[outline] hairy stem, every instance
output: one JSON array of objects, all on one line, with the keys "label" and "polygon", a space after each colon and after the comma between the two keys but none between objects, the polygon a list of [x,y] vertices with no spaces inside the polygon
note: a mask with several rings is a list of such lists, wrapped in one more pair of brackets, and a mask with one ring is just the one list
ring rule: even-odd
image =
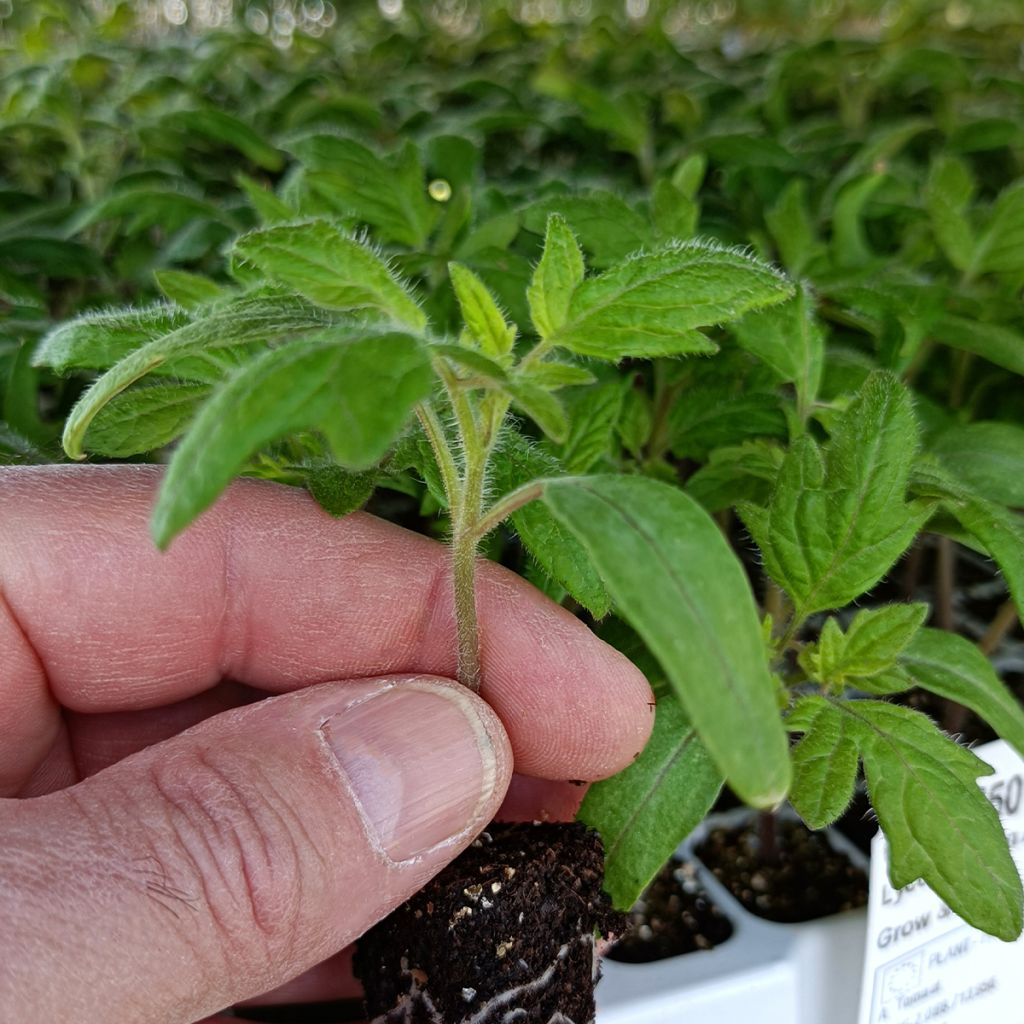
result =
[{"label": "hairy stem", "polygon": [[489,533],[515,512],[530,502],[540,497],[543,491],[543,485],[539,482],[531,482],[511,492],[490,508],[479,520],[473,532],[477,541],[481,540]]},{"label": "hairy stem", "polygon": [[447,442],[444,429],[433,407],[426,402],[416,407],[418,418],[430,444],[441,475],[450,509],[454,509],[459,502],[460,481],[457,468]]},{"label": "hairy stem", "polygon": [[[479,631],[476,606],[475,587],[477,538],[464,518],[460,516],[454,530],[452,542],[452,567],[458,651],[458,680],[476,694],[480,691],[481,679]],[[474,483],[468,476],[464,481],[463,496],[464,502]]]}]

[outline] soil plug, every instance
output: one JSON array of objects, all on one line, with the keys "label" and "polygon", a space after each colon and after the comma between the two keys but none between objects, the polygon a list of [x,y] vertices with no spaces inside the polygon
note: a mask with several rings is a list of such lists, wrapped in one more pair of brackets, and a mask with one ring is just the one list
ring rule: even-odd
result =
[{"label": "soil plug", "polygon": [[598,976],[597,937],[622,928],[623,916],[613,911],[602,889],[604,861],[599,835],[581,824],[544,824],[495,824],[427,886],[359,940],[354,966],[366,992],[367,1016],[376,1024],[487,1024],[510,1021],[520,1024],[587,1024],[594,1020],[594,985]]}]

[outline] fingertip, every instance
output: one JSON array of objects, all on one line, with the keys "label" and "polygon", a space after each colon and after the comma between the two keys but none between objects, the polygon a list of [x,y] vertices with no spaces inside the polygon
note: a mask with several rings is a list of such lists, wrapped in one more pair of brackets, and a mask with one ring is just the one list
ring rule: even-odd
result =
[{"label": "fingertip", "polygon": [[653,697],[647,679],[625,656],[595,635],[586,624],[514,575],[493,565],[480,574],[485,582],[480,589],[484,675],[483,697],[497,710],[510,737],[517,772],[545,779],[562,780],[573,778],[591,781],[609,776],[630,764],[645,746],[653,724]]}]

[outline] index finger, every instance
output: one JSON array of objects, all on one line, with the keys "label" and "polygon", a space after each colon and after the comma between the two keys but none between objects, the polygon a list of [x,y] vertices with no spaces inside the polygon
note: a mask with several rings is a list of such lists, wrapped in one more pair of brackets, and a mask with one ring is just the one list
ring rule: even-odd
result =
[{"label": "index finger", "polygon": [[[0,671],[0,721],[5,721],[5,743],[44,744],[58,705],[84,712],[138,709],[168,704],[194,695],[227,678],[277,693],[328,680],[416,672],[453,676],[456,670],[454,614],[447,550],[438,543],[363,513],[332,520],[301,490],[250,480],[239,481],[162,555],[151,543],[147,525],[161,471],[148,465],[99,467],[40,467],[0,470],[0,637],[13,652]],[[640,752],[651,727],[650,691],[640,672],[571,615],[508,570],[481,560],[477,595],[485,699],[495,708],[510,734],[518,772],[546,778],[600,778],[623,767]]]}]

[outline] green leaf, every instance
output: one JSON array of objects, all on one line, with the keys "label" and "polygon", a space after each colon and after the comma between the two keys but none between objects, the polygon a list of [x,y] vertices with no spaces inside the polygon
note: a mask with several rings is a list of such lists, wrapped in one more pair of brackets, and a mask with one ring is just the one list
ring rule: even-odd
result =
[{"label": "green leaf", "polygon": [[499,359],[512,351],[517,330],[507,322],[490,292],[477,275],[463,265],[453,262],[448,265],[449,274],[467,331],[483,352]]},{"label": "green leaf", "polygon": [[382,238],[400,243],[416,250],[423,249],[438,216],[437,206],[429,199],[422,164],[415,146],[411,141],[389,160],[383,160],[355,140],[337,136],[318,134],[293,142],[290,147],[309,168],[306,177],[311,186],[341,212],[350,212],[374,229]]},{"label": "green leaf", "polygon": [[792,286],[772,268],[743,253],[700,242],[688,242],[633,257],[621,265],[579,285],[570,302],[568,321],[550,340],[577,353],[615,361],[627,356],[645,356],[716,352],[717,346],[694,329],[736,319],[751,310],[780,302],[792,294]]},{"label": "green leaf", "polygon": [[975,246],[975,240],[968,215],[968,211],[975,189],[975,184],[969,168],[958,158],[942,154],[932,165],[925,185],[924,200],[937,239],[946,257],[957,270],[967,271]]},{"label": "green leaf", "polygon": [[864,224],[865,216],[864,211],[874,194],[887,178],[888,172],[872,173],[853,180],[844,185],[837,196],[833,213],[833,233],[832,248],[837,266],[856,267],[869,263],[875,256],[868,242]]},{"label": "green leaf", "polygon": [[269,351],[240,370],[205,404],[175,452],[163,482],[152,522],[153,537],[161,548],[209,506],[252,457],[271,442],[300,430],[319,429],[325,434],[337,459],[345,468],[363,470],[375,464],[401,432],[415,403],[430,395],[433,378],[426,353],[416,338],[401,333],[386,333],[353,339],[351,333],[337,329]]},{"label": "green leaf", "polygon": [[871,802],[890,846],[890,880],[897,890],[921,878],[966,922],[1008,942],[1021,933],[1023,896],[1020,876],[1011,856],[999,817],[976,783],[977,777],[992,774],[992,769],[968,750],[947,739],[926,716],[902,707],[878,701],[832,701],[812,696],[820,715],[841,716],[857,744],[864,766]]},{"label": "green leaf", "polygon": [[846,717],[835,713],[831,704],[817,697],[799,699],[786,720],[787,729],[792,732],[803,732],[803,737],[792,750],[793,782],[790,792],[790,800],[799,815],[811,829],[823,829],[838,819],[852,802],[859,763],[859,754],[854,733]]},{"label": "green leaf", "polygon": [[998,734],[1024,756],[1024,710],[1018,700],[997,675],[992,665],[982,652],[966,638],[945,631],[925,628],[919,632],[898,659],[902,678],[895,681],[896,691],[889,687],[883,692],[894,692],[916,685],[971,709],[992,726]]},{"label": "green leaf", "polygon": [[508,384],[508,373],[502,365],[478,351],[464,346],[447,344],[436,344],[431,346],[430,352],[443,356],[463,370],[499,384]]},{"label": "green leaf", "polygon": [[873,373],[838,422],[825,454],[810,436],[800,437],[790,448],[768,507],[741,506],[740,512],[764,556],[769,575],[792,597],[798,621],[817,611],[844,606],[875,584],[909,545],[931,511],[931,502],[906,503],[905,496],[917,443],[918,430],[909,393],[894,375]]},{"label": "green leaf", "polygon": [[1010,506],[1024,507],[1024,428],[1014,424],[989,421],[953,427],[941,434],[932,445],[932,451],[953,475],[985,499]]},{"label": "green leaf", "polygon": [[1024,375],[1024,334],[1012,328],[1000,324],[978,321],[952,314],[943,314],[937,318],[932,326],[931,333],[937,340],[960,350],[972,353],[1015,373]]},{"label": "green leaf", "polygon": [[91,422],[102,407],[136,381],[160,368],[178,364],[183,357],[195,354],[205,355],[218,348],[226,349],[249,342],[266,343],[301,331],[324,326],[327,320],[324,314],[295,296],[272,294],[257,291],[217,305],[202,319],[186,323],[177,329],[132,349],[109,370],[83,395],[70,414],[65,426],[63,441],[65,450],[71,458],[83,458],[83,438]]},{"label": "green leaf", "polygon": [[929,613],[928,605],[921,603],[887,605],[877,609],[866,609],[858,612],[846,630],[839,669],[847,676],[858,677],[871,676],[891,666],[896,658],[913,640]]},{"label": "green leaf", "polygon": [[[609,611],[610,601],[605,587],[587,552],[569,530],[565,529],[543,504],[535,501],[513,513],[511,521],[516,533],[529,553],[543,569],[596,618],[603,618]],[[558,461],[512,430],[505,430],[492,463],[491,475],[494,492],[500,496],[536,479],[558,475],[562,471]]]},{"label": "green leaf", "polygon": [[914,487],[916,492],[941,498],[943,506],[994,558],[1003,574],[1020,613],[1024,616],[1024,518],[999,504],[985,499],[950,475],[941,465],[931,459],[920,459],[914,468]]},{"label": "green leaf", "polygon": [[307,477],[306,485],[310,493],[320,506],[331,515],[340,518],[362,508],[373,494],[380,474],[376,469],[362,472],[350,472],[337,465],[327,465],[314,468]]},{"label": "green leaf", "polygon": [[709,812],[721,789],[723,780],[678,702],[669,694],[658,700],[652,735],[642,754],[625,770],[590,787],[577,817],[602,835],[605,853],[605,888],[617,908],[627,910],[683,840]]},{"label": "green leaf", "polygon": [[827,621],[817,645],[806,648],[801,652],[800,663],[811,676],[827,685],[841,686],[851,679],[860,687],[862,678],[874,676],[891,668],[899,655],[910,643],[928,615],[928,606],[924,604],[894,604],[875,609],[866,609],[858,612],[844,633],[832,617]]},{"label": "green leaf", "polygon": [[284,167],[284,157],[275,147],[268,143],[247,124],[222,110],[210,107],[191,111],[177,111],[164,118],[162,126],[179,130],[186,136],[201,136],[235,148],[255,164],[267,171],[276,172]]},{"label": "green leaf", "polygon": [[246,195],[263,224],[272,224],[294,220],[297,214],[291,207],[282,200],[271,190],[243,173],[238,173],[235,179]]},{"label": "green leaf", "polygon": [[707,464],[699,469],[687,481],[684,489],[709,512],[714,513],[734,506],[741,502],[763,503],[769,501],[772,485],[777,479],[783,458],[783,451],[778,445],[764,441],[749,441],[740,445],[719,448],[711,453]]},{"label": "green leaf", "polygon": [[0,266],[0,301],[16,307],[22,306],[34,309],[45,309],[46,305],[45,299],[42,293],[35,283],[24,279]]},{"label": "green leaf", "polygon": [[612,192],[596,191],[583,195],[556,195],[529,206],[523,213],[524,226],[536,234],[545,234],[548,216],[556,212],[565,218],[582,247],[589,253],[591,264],[597,268],[608,267],[640,249],[650,241],[650,230],[644,218]]},{"label": "green leaf", "polygon": [[700,214],[700,207],[693,197],[667,179],[661,179],[654,186],[651,202],[651,218],[659,241],[684,240],[695,235]]},{"label": "green leaf", "polygon": [[102,408],[89,427],[87,438],[89,450],[108,457],[119,458],[155,451],[168,444],[181,434],[210,390],[209,385],[186,383],[163,383],[131,389],[120,394]]},{"label": "green leaf", "polygon": [[512,398],[513,404],[532,419],[548,437],[557,443],[561,443],[566,439],[569,428],[568,420],[564,407],[557,397],[542,388],[522,380],[514,380],[506,383],[503,388]]},{"label": "green leaf", "polygon": [[988,272],[1013,274],[1024,270],[1024,181],[1016,181],[1004,190],[993,205],[987,229],[980,235],[967,271],[970,276]]},{"label": "green leaf", "polygon": [[737,393],[731,388],[706,386],[699,389],[693,389],[674,404],[669,414],[669,433],[671,450],[679,458],[690,458],[703,461],[716,448],[735,445],[751,438],[786,438],[787,423],[777,394],[752,391]]},{"label": "green leaf", "polygon": [[635,458],[639,459],[650,438],[653,422],[653,411],[651,401],[647,394],[632,387],[625,393],[622,411],[618,424],[618,433],[626,450]]},{"label": "green leaf", "polygon": [[693,153],[681,161],[672,172],[671,181],[674,186],[681,191],[683,195],[691,199],[695,199],[705,178],[707,167],[707,159],[702,153]]},{"label": "green leaf", "polygon": [[16,347],[7,368],[0,367],[0,384],[2,388],[2,419],[16,434],[24,437],[35,445],[44,445],[54,439],[55,431],[41,420],[40,383],[38,370],[32,363],[33,342],[25,341]]},{"label": "green leaf", "polygon": [[54,460],[40,449],[35,446],[30,439],[21,435],[0,419],[0,466],[50,463]]},{"label": "green leaf", "polygon": [[74,369],[107,369],[134,350],[151,341],[177,330],[190,322],[188,312],[170,305],[157,305],[142,309],[87,313],[58,326],[43,338],[33,354],[33,365],[51,367],[56,372],[62,374]]},{"label": "green leaf", "polygon": [[158,288],[169,300],[184,308],[192,308],[224,297],[228,294],[224,288],[208,278],[198,274],[177,270],[160,270],[154,272],[154,278]]},{"label": "green leaf", "polygon": [[326,221],[311,221],[297,224],[279,225],[255,230],[241,237],[234,245],[233,254],[257,267],[276,283],[293,289],[314,303],[330,309],[345,310],[368,309],[378,311],[397,323],[419,331],[425,328],[427,319],[406,286],[370,248],[348,237]]},{"label": "green leaf", "polygon": [[660,662],[711,756],[738,795],[755,806],[772,807],[784,798],[788,787],[790,771],[785,735],[776,708],[774,687],[765,657],[757,613],[744,570],[713,519],[685,494],[666,484],[639,477],[592,476],[546,481],[542,500],[568,532],[575,536],[589,553],[622,616],[635,628]]},{"label": "green leaf", "polygon": [[795,177],[784,188],[774,205],[765,211],[765,220],[786,269],[794,276],[798,276],[804,272],[811,261],[823,248],[820,242],[809,210],[806,181]]},{"label": "green leaf", "polygon": [[572,397],[569,402],[570,420],[568,434],[561,452],[562,461],[567,473],[572,474],[586,473],[605,455],[610,452],[615,431],[621,412],[625,392],[629,383],[620,378],[597,385]]},{"label": "green leaf", "polygon": [[134,187],[113,192],[84,208],[71,224],[75,234],[94,224],[116,218],[124,218],[122,229],[129,236],[138,235],[153,228],[159,228],[168,233],[174,233],[191,222],[206,220],[237,228],[233,218],[217,205],[187,192],[175,191],[167,187],[161,188]]},{"label": "green leaf", "polygon": [[548,338],[557,332],[566,322],[573,293],[584,277],[585,267],[582,252],[568,223],[561,215],[552,213],[548,218],[543,252],[527,290],[532,322],[541,338]]},{"label": "green leaf", "polygon": [[762,360],[784,381],[795,385],[802,409],[808,410],[817,398],[823,369],[825,345],[823,332],[813,313],[813,302],[805,289],[801,288],[793,301],[777,307],[748,314],[734,325],[733,330],[740,346]]},{"label": "green leaf", "polygon": [[552,389],[570,386],[581,386],[595,383],[596,377],[588,370],[575,364],[553,360],[542,360],[517,369],[517,376],[541,387]]}]

